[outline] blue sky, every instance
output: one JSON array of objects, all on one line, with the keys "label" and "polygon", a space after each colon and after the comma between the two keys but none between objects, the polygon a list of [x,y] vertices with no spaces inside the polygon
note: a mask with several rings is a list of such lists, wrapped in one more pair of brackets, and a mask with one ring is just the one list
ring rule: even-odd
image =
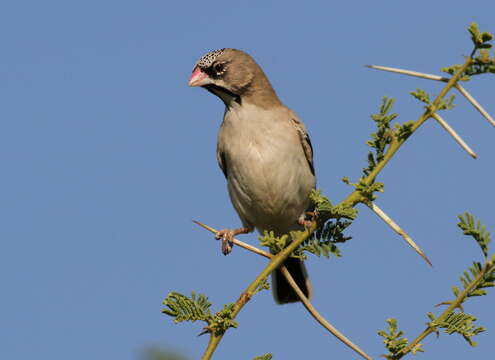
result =
[{"label": "blue sky", "polygon": [[[283,1],[248,2],[83,1],[4,1],[0,7],[0,87],[1,241],[0,358],[5,359],[135,359],[145,346],[169,347],[197,360],[206,346],[207,337],[197,337],[201,324],[176,324],[160,313],[162,301],[169,291],[206,293],[217,308],[234,300],[265,265],[265,260],[237,248],[226,258],[210,234],[190,222],[194,218],[217,228],[238,226],[239,221],[229,201],[224,178],[215,160],[216,134],[224,111],[220,101],[202,89],[186,87],[194,62],[208,50],[231,46],[249,52],[263,67],[282,100],[305,120],[314,146],[318,186],[336,203],[352,190],[339,180],[345,175],[356,181],[365,165],[366,141],[374,126],[368,115],[376,111],[383,95],[395,97],[400,122],[418,118],[423,108],[407,93],[419,87],[435,94],[441,90],[439,83],[370,70],[362,65],[379,64],[438,74],[441,67],[460,62],[472,50],[466,27],[475,20],[482,30],[495,32],[493,1],[478,1],[474,7],[443,1],[391,2],[311,2],[290,4]],[[495,232],[493,179],[495,172],[493,157],[495,130],[460,97],[455,108],[444,116],[480,156],[474,161],[431,119],[411,138],[379,177],[386,186],[377,203],[423,247],[435,266],[430,268],[367,208],[359,207],[360,215],[348,232],[354,239],[342,246],[342,259],[311,258],[307,265],[315,289],[314,304],[327,319],[376,359],[385,350],[376,332],[385,327],[385,319],[394,316],[411,339],[421,332],[434,305],[451,297],[451,286],[458,283],[458,275],[481,255],[474,241],[464,238],[456,226],[456,216],[468,209]],[[276,306],[269,292],[262,292],[239,315],[239,328],[227,333],[215,359],[247,359],[271,351],[276,359],[322,358],[355,359],[354,354],[317,325],[300,305]],[[471,349],[459,335],[426,338],[424,359],[488,358],[495,340],[494,291],[486,297],[471,300],[466,307],[489,330],[478,337],[479,347]],[[492,75],[474,78],[466,87],[494,115]],[[256,234],[241,239],[257,245]]]}]

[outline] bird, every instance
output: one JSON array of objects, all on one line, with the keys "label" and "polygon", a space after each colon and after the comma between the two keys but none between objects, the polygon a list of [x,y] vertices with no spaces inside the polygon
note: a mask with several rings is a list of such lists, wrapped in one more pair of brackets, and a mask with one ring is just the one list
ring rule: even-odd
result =
[{"label": "bird", "polygon": [[[234,236],[251,232],[255,229],[262,234],[266,231],[273,231],[275,236],[281,236],[295,230],[303,230],[306,214],[312,206],[309,195],[316,185],[315,171],[313,161],[313,149],[306,127],[296,114],[282,103],[262,69],[250,55],[241,50],[230,48],[224,48],[206,53],[195,63],[189,82],[189,86],[203,88],[220,98],[225,106],[224,116],[218,133],[217,144],[217,161],[226,179],[229,196],[242,224],[240,228],[219,230],[214,237],[222,240],[222,252],[226,255],[232,250]],[[275,302],[281,304],[301,301],[278,268],[272,274],[272,290]],[[289,257],[283,263],[307,298],[312,296],[312,286],[304,263],[300,259]]]}]

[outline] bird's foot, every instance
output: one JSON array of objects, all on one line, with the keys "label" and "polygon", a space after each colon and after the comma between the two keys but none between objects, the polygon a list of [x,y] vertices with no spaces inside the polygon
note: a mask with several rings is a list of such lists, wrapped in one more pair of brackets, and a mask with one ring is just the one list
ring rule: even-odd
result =
[{"label": "bird's foot", "polygon": [[310,217],[312,221],[317,220],[319,216],[319,212],[315,210],[316,211],[310,211],[306,212],[306,216]]},{"label": "bird's foot", "polygon": [[248,233],[250,230],[247,228],[241,228],[237,229],[225,229],[218,231],[215,235],[215,239],[220,240],[221,240],[221,248],[222,252],[224,255],[228,255],[232,250],[234,243],[234,237],[235,235]]},{"label": "bird's foot", "polygon": [[313,221],[317,221],[318,219],[319,213],[316,211],[312,212],[306,212],[299,217],[298,219],[298,223],[306,228],[309,228],[311,225]]},{"label": "bird's foot", "polygon": [[305,228],[309,228],[311,226],[312,222],[311,220],[307,220],[303,214],[298,220],[298,224],[305,227]]}]

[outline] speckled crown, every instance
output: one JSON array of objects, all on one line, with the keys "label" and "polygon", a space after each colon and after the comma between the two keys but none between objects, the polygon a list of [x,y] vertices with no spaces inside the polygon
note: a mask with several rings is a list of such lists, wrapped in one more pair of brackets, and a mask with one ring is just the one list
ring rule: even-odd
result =
[{"label": "speckled crown", "polygon": [[195,65],[199,67],[205,69],[211,66],[211,65],[215,60],[215,59],[223,53],[226,49],[225,48],[212,51],[206,54],[202,57],[201,57]]}]

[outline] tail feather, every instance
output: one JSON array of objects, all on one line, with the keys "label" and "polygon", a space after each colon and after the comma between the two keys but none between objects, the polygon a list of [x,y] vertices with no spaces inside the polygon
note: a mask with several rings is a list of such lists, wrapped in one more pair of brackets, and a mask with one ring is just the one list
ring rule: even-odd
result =
[{"label": "tail feather", "polygon": [[[277,269],[272,274],[272,281],[273,295],[276,302],[280,304],[290,303],[300,301],[297,295],[285,278],[279,269]],[[308,299],[312,296],[312,288],[305,265],[300,259],[293,258],[289,258],[283,263],[286,267],[296,283]]]}]

